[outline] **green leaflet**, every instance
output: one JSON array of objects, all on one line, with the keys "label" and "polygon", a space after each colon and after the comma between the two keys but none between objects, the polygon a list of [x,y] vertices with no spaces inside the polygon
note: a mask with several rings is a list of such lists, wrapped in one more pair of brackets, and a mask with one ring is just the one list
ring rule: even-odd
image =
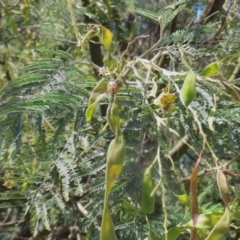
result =
[{"label": "green leaflet", "polygon": [[145,214],[150,214],[153,212],[155,204],[155,195],[151,196],[150,197],[152,190],[153,192],[154,186],[152,179],[151,173],[149,168],[147,168],[144,173],[142,186],[141,197],[141,204],[142,212]]},{"label": "green leaflet", "polygon": [[195,97],[196,93],[196,78],[194,73],[189,67],[189,70],[186,76],[182,87],[180,93],[180,97],[182,102],[186,107],[192,102]]},{"label": "green leaflet", "polygon": [[110,30],[102,26],[101,25],[102,31],[102,35],[101,40],[106,50],[109,51],[110,47],[112,42],[113,36]]},{"label": "green leaflet", "polygon": [[181,204],[189,206],[190,204],[190,200],[188,195],[187,194],[183,194],[181,195],[175,195],[178,199]]},{"label": "green leaflet", "polygon": [[177,227],[173,227],[168,230],[167,235],[167,239],[170,240],[176,240],[180,234],[182,230],[184,227],[180,226],[175,226]]},{"label": "green leaflet", "polygon": [[217,240],[221,237],[228,231],[230,224],[230,212],[228,207],[227,206],[223,215],[216,224],[206,239],[207,240]]},{"label": "green leaflet", "polygon": [[214,76],[218,74],[220,69],[223,65],[224,64],[232,60],[237,60],[239,58],[239,54],[232,54],[234,55],[230,55],[217,62],[210,63],[210,64],[203,69],[200,73],[201,76],[209,77]]}]

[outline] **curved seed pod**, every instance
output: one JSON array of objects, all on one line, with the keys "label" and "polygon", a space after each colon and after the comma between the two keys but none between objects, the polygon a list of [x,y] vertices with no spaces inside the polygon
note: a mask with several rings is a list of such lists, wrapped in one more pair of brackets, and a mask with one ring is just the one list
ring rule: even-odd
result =
[{"label": "curved seed pod", "polygon": [[105,79],[101,79],[92,91],[91,94],[91,95],[88,102],[88,106],[89,106],[96,101],[98,96],[103,93],[106,92],[107,88],[106,80]]},{"label": "curved seed pod", "polygon": [[86,111],[86,119],[87,121],[91,121],[94,111],[101,99],[105,97],[106,94],[105,93],[107,89],[106,79],[101,79],[92,91],[91,95],[88,102],[88,107]]},{"label": "curved seed pod", "polygon": [[114,226],[112,221],[111,214],[110,210],[108,206],[108,200],[109,194],[111,190],[114,185],[116,178],[120,173],[122,169],[126,150],[125,140],[120,128],[120,121],[117,109],[109,105],[107,112],[107,118],[111,129],[115,135],[115,137],[109,145],[107,155],[107,161],[105,177],[105,183],[106,187],[105,189],[104,206],[102,223],[100,236],[100,240],[117,240],[114,230]]},{"label": "curved seed pod", "polygon": [[221,171],[219,167],[217,169],[217,182],[220,194],[222,199],[226,206],[228,206],[230,202],[230,198],[229,189],[226,177],[222,171]]},{"label": "curved seed pod", "polygon": [[106,189],[107,193],[109,194],[115,182],[116,178],[120,173],[122,169],[125,155],[126,149],[124,136],[121,133],[120,135],[114,138],[111,142],[108,149],[107,156],[107,162],[105,179]]},{"label": "curved seed pod", "polygon": [[112,131],[115,135],[115,136],[121,132],[120,127],[120,118],[118,114],[118,112],[116,108],[111,106],[112,105],[109,105],[107,111],[107,119],[110,127]]},{"label": "curved seed pod", "polygon": [[105,97],[107,95],[104,93],[99,94],[96,98],[95,103],[94,101],[91,105],[90,104],[86,111],[85,116],[86,114],[86,119],[87,121],[91,121],[92,117],[93,117],[94,111],[96,108],[101,99]]},{"label": "curved seed pod", "polygon": [[[199,215],[197,221],[196,225],[195,223],[195,228],[200,229],[206,229],[213,228],[223,215],[223,213],[219,213],[218,211],[217,213],[211,212],[213,213],[201,214]],[[185,225],[188,227],[193,228],[194,224],[193,225],[193,220],[191,220]]]},{"label": "curved seed pod", "polygon": [[104,211],[101,225],[100,240],[117,240],[117,238],[114,229],[114,225],[112,219],[110,210],[107,203],[106,204],[104,207]]},{"label": "curved seed pod", "polygon": [[196,78],[194,73],[190,68],[186,76],[182,87],[180,93],[181,100],[184,105],[185,106],[187,107],[193,100],[195,98],[196,92]]},{"label": "curved seed pod", "polygon": [[221,237],[228,231],[230,224],[230,212],[228,207],[227,206],[223,215],[214,227],[206,239],[207,240],[217,240]]},{"label": "curved seed pod", "polygon": [[220,80],[221,82],[224,86],[227,91],[231,96],[234,101],[238,103],[240,103],[240,95],[238,91],[235,87],[235,85],[231,85],[226,83],[226,82]]},{"label": "curved seed pod", "polygon": [[144,173],[142,186],[141,197],[141,202],[142,212],[145,214],[150,214],[153,212],[155,204],[155,195],[150,197],[152,190],[153,192],[154,186],[152,179],[151,173],[149,169],[146,169]]}]

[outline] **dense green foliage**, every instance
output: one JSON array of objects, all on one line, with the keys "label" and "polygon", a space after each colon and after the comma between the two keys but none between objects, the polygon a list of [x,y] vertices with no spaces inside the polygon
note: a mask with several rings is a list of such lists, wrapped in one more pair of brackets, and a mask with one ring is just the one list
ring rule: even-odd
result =
[{"label": "dense green foliage", "polygon": [[[237,1],[211,1],[212,5],[200,0],[197,6],[194,1],[156,1],[26,0],[22,1],[4,0],[0,2],[0,158],[0,239],[64,239],[105,240],[106,236],[119,240],[230,239],[239,239],[240,210],[238,204],[239,200],[240,104],[240,53],[239,5]],[[196,19],[196,14],[202,15]]]}]

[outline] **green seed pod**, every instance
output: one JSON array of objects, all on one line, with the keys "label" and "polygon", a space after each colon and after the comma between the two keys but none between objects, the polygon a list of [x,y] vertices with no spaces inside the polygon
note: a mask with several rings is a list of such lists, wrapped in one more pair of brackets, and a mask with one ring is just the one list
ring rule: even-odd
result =
[{"label": "green seed pod", "polygon": [[94,111],[102,98],[103,98],[107,95],[105,93],[107,89],[106,79],[101,79],[92,91],[91,95],[88,102],[88,107],[86,111],[86,119],[87,121],[91,121]]},{"label": "green seed pod", "polygon": [[106,189],[105,187],[104,207],[102,223],[100,236],[100,240],[117,240],[114,230],[114,226],[112,221],[111,214],[108,204],[109,193],[114,185],[116,178],[120,173],[122,169],[126,150],[125,140],[120,128],[120,119],[116,108],[109,104],[107,112],[107,117],[109,125],[115,136],[109,145],[107,155],[107,160],[105,178],[105,183]]},{"label": "green seed pod", "polygon": [[152,179],[151,173],[149,169],[146,169],[144,173],[142,186],[141,197],[141,202],[142,212],[145,214],[150,214],[153,212],[155,204],[155,196],[150,196],[154,188],[154,185]]},{"label": "green seed pod", "polygon": [[114,225],[112,219],[110,210],[107,203],[106,204],[104,208],[104,211],[101,225],[100,240],[117,240],[117,238],[114,229]]},{"label": "green seed pod", "polygon": [[92,91],[91,95],[89,99],[88,106],[89,106],[95,102],[100,94],[106,92],[107,88],[106,80],[105,79],[101,79]]},{"label": "green seed pod", "polygon": [[214,227],[206,239],[207,240],[217,240],[221,238],[228,230],[230,225],[230,212],[228,207],[227,206],[223,215]]},{"label": "green seed pod", "polygon": [[218,166],[217,173],[217,182],[220,194],[222,199],[226,206],[228,206],[230,202],[230,198],[229,189],[226,177],[222,171],[221,171],[219,167]]},{"label": "green seed pod", "polygon": [[118,114],[118,112],[116,108],[117,107],[113,107],[109,104],[107,111],[107,119],[110,127],[115,136],[121,132],[120,127],[120,118]]},{"label": "green seed pod", "polygon": [[[201,214],[199,215],[196,223],[195,228],[200,229],[204,229],[213,228],[223,215],[224,214],[217,212],[218,213],[211,212],[213,213]],[[185,225],[188,227],[193,228],[194,224],[193,225],[193,220],[191,220]]]},{"label": "green seed pod", "polygon": [[194,73],[190,68],[186,76],[182,87],[180,93],[181,100],[184,105],[185,106],[187,107],[193,100],[195,98],[196,92],[196,78]]},{"label": "green seed pod", "polygon": [[109,194],[114,184],[117,177],[120,173],[122,169],[125,155],[126,149],[125,140],[123,135],[121,133],[120,136],[115,137],[111,142],[108,149],[107,156],[107,162],[105,179],[106,189],[106,190]]}]

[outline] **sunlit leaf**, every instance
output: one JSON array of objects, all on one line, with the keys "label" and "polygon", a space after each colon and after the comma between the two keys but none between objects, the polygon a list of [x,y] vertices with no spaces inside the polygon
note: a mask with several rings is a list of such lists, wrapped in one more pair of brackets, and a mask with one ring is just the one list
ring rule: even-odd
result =
[{"label": "sunlit leaf", "polygon": [[181,227],[178,226],[168,229],[167,235],[167,239],[172,240],[176,240],[180,234],[184,227]]},{"label": "sunlit leaf", "polygon": [[200,72],[201,77],[202,76],[206,76],[208,77],[217,75],[219,71],[220,67],[220,63],[219,62],[215,62],[210,64],[205,68],[205,69]]},{"label": "sunlit leaf", "polygon": [[104,46],[106,49],[107,50],[109,51],[112,41],[113,36],[112,35],[111,31],[108,29],[102,26],[101,29],[102,27],[102,42]]},{"label": "sunlit leaf", "polygon": [[189,205],[190,204],[190,200],[188,195],[187,194],[184,194],[180,195],[175,195],[178,199],[181,204],[185,205]]}]

